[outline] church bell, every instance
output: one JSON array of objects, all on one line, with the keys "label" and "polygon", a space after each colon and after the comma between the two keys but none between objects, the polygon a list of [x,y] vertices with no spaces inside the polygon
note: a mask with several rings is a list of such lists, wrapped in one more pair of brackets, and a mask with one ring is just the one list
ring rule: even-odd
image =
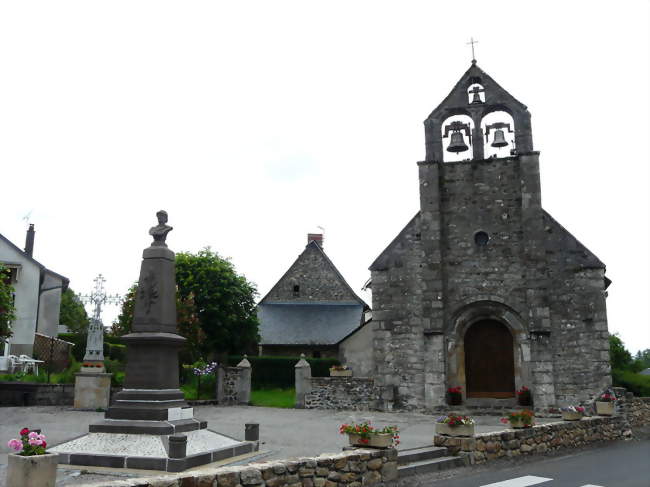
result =
[{"label": "church bell", "polygon": [[483,103],[479,95],[478,90],[477,92],[473,92],[472,104]]},{"label": "church bell", "polygon": [[451,135],[450,143],[448,147],[447,146],[447,151],[456,153],[463,152],[468,150],[468,146],[465,144],[464,139],[462,133],[458,132],[453,132]]},{"label": "church bell", "polygon": [[[494,137],[493,141],[491,145],[493,147],[499,148],[504,147],[508,145],[508,143],[505,139],[504,133],[502,129],[497,129],[496,131],[495,129]],[[453,134],[452,137],[453,139]]]}]

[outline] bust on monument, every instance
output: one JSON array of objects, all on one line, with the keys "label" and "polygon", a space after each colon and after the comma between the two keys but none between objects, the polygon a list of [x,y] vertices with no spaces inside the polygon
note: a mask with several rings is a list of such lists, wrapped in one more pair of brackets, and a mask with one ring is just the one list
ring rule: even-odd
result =
[{"label": "bust on monument", "polygon": [[166,211],[160,209],[156,214],[158,220],[158,224],[150,229],[149,234],[155,239],[150,246],[158,246],[167,247],[165,242],[167,234],[174,228],[165,224],[168,222],[168,215]]}]

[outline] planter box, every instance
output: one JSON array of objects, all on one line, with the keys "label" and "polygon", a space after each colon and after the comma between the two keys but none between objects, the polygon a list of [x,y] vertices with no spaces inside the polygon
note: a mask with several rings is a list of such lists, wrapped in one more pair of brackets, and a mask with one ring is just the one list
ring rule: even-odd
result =
[{"label": "planter box", "polygon": [[450,426],[444,423],[436,423],[435,428],[436,433],[451,436],[474,436],[475,425],[464,425]]},{"label": "planter box", "polygon": [[534,424],[534,418],[531,423],[527,425],[526,426],[522,420],[510,420],[510,423],[511,427],[516,429],[527,428],[532,427]]},{"label": "planter box", "polygon": [[604,402],[596,401],[596,411],[597,415],[604,416],[610,416],[614,414],[615,406],[615,402]]},{"label": "planter box", "polygon": [[352,375],[352,370],[329,370],[330,377],[351,377]]},{"label": "planter box", "polygon": [[578,412],[564,412],[563,410],[562,415],[562,419],[566,421],[578,421],[582,419],[583,415],[582,413]]},{"label": "planter box", "polygon": [[354,446],[367,447],[383,448],[387,448],[392,445],[393,435],[391,434],[371,434],[368,443],[363,443],[360,436],[355,434],[348,434],[350,444]]},{"label": "planter box", "polygon": [[7,487],[55,487],[58,459],[58,454],[54,453],[48,453],[44,455],[23,456],[16,454],[8,454],[7,479]]}]

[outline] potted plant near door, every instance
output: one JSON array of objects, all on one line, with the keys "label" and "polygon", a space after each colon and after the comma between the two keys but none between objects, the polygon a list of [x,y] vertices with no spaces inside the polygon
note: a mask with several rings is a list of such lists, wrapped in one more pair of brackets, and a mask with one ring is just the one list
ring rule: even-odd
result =
[{"label": "potted plant near door", "polygon": [[36,431],[31,431],[27,428],[23,428],[20,432],[20,439],[11,439],[8,443],[9,448],[17,452],[8,454],[7,481],[7,487],[55,487],[58,459],[58,453],[48,453],[46,449],[47,445],[45,436]]},{"label": "potted plant near door", "polygon": [[514,411],[508,414],[508,416],[500,419],[500,421],[505,424],[510,423],[511,427],[516,429],[525,428],[529,428],[533,426],[534,422],[534,412],[530,410],[523,410],[519,411]]},{"label": "potted plant near door", "polygon": [[608,390],[601,394],[595,403],[596,411],[597,414],[603,416],[610,416],[614,414],[616,397],[612,390]]},{"label": "potted plant near door", "polygon": [[462,388],[459,386],[455,387],[451,387],[447,389],[447,400],[449,405],[458,405],[462,404]]},{"label": "potted plant near door", "polygon": [[532,406],[532,398],[530,388],[523,386],[516,392],[517,396],[517,403],[522,406]]},{"label": "potted plant near door", "polygon": [[449,436],[474,436],[474,428],[475,422],[471,417],[451,414],[437,418],[435,428],[437,434],[441,434]]}]

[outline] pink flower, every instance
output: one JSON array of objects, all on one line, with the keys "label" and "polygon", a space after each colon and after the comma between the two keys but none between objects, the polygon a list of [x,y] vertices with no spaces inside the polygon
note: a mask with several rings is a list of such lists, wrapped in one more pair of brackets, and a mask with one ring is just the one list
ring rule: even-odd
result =
[{"label": "pink flower", "polygon": [[30,433],[29,431],[28,437],[29,439],[33,439],[38,438],[39,434],[37,432],[33,431],[31,431]]},{"label": "pink flower", "polygon": [[16,439],[11,439],[8,443],[8,447],[16,451],[18,451],[22,450],[23,446],[21,441]]},{"label": "pink flower", "polygon": [[32,446],[40,446],[41,442],[42,441],[36,438],[30,438],[28,441],[29,445]]}]

